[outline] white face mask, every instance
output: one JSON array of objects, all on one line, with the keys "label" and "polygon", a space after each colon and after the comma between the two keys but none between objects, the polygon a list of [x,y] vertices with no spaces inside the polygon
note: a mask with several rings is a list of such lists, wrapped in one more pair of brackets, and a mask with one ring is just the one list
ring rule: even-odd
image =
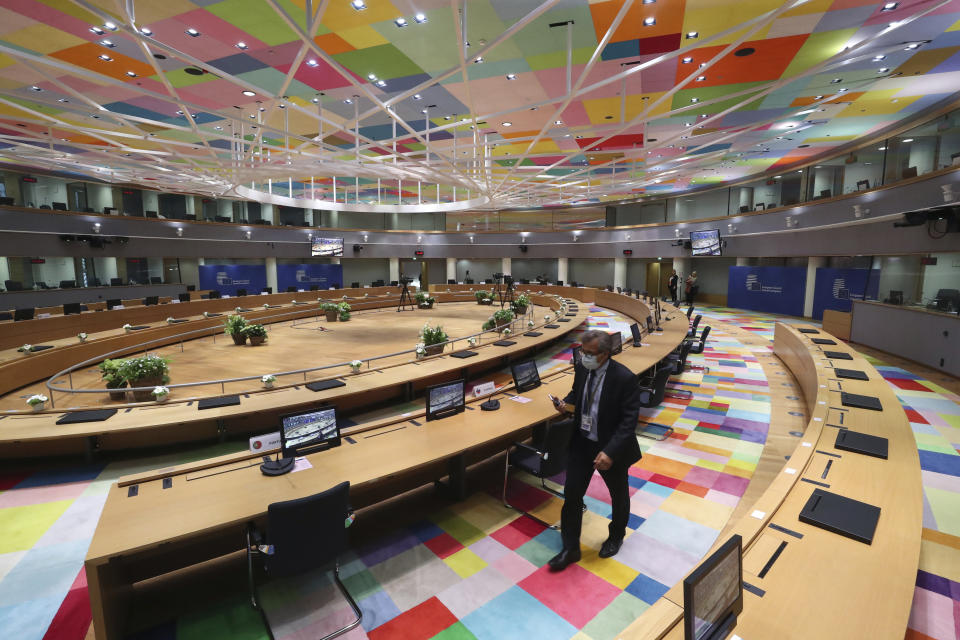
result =
[{"label": "white face mask", "polygon": [[582,354],[581,359],[581,363],[586,369],[591,370],[595,370],[599,368],[600,364],[596,355],[588,354]]}]

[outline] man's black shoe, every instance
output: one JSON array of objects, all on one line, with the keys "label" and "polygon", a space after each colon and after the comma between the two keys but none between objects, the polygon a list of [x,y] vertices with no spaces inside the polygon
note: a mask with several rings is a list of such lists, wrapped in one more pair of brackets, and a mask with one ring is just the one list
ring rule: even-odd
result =
[{"label": "man's black shoe", "polygon": [[561,571],[571,564],[581,560],[581,554],[579,549],[563,549],[557,555],[550,559],[548,563],[551,571]]},{"label": "man's black shoe", "polygon": [[600,558],[608,558],[616,555],[619,551],[623,542],[623,538],[616,539],[608,538],[602,545],[599,555]]}]

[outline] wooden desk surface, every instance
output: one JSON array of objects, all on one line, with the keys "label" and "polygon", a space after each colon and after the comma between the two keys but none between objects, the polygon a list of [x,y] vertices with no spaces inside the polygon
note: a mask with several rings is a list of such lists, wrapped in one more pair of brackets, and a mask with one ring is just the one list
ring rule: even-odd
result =
[{"label": "wooden desk surface", "polygon": [[[901,640],[906,630],[918,567],[922,521],[922,486],[916,443],[905,414],[892,389],[864,358],[842,343],[822,348],[852,354],[854,361],[829,360],[807,335],[784,323],[776,323],[775,352],[795,374],[803,389],[812,415],[805,434],[773,483],[754,505],[756,515],[746,515],[730,529],[744,538],[744,580],[766,592],[762,597],[744,591],[744,609],[733,632],[744,638],[886,638]],[[881,514],[872,545],[867,545],[799,521],[800,512],[818,483],[826,484],[825,490],[881,507]],[[618,637],[624,639],[683,638],[682,580]],[[835,449],[834,444],[840,426],[889,439],[889,458],[884,460]],[[879,398],[885,410],[880,412],[841,406],[840,390]],[[869,381],[838,380],[832,373],[833,366],[863,370],[871,377]],[[763,579],[757,576],[782,541],[788,544]],[[800,534],[800,538],[772,529],[768,525],[783,527]],[[711,552],[728,538],[716,542]],[[830,337],[824,331],[815,337]]]}]

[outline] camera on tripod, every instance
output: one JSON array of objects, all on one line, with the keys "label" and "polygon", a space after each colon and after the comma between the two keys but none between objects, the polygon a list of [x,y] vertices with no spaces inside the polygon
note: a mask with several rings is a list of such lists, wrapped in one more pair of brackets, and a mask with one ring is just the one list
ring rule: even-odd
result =
[{"label": "camera on tripod", "polygon": [[401,285],[405,286],[410,284],[414,281],[412,277],[405,276],[401,276],[399,281]]}]

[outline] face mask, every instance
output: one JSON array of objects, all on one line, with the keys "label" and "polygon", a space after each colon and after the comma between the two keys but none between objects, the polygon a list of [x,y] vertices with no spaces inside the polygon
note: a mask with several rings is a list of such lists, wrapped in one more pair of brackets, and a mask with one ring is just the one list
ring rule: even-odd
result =
[{"label": "face mask", "polygon": [[581,355],[581,363],[586,369],[591,370],[595,370],[599,368],[600,364],[596,355],[586,354]]}]

